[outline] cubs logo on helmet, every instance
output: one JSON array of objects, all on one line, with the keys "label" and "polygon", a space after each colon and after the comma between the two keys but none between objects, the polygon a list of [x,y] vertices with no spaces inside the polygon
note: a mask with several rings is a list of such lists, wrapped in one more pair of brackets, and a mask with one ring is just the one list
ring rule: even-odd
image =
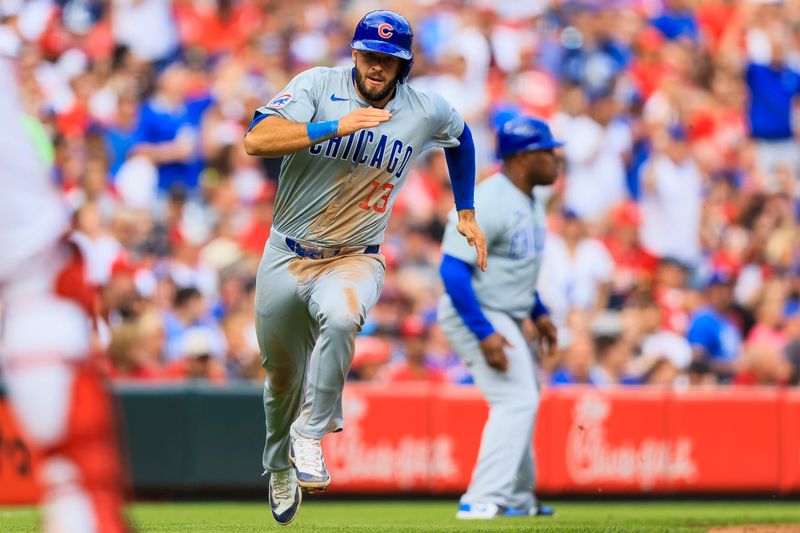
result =
[{"label": "cubs logo on helmet", "polygon": [[392,25],[387,23],[382,23],[378,28],[378,32],[379,36],[385,39],[390,38],[393,34],[393,29]]}]

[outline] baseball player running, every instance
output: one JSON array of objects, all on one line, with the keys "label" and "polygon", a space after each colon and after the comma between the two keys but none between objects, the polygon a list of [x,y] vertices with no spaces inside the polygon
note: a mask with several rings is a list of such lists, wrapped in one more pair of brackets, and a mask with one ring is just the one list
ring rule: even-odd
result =
[{"label": "baseball player running", "polygon": [[415,90],[405,83],[413,63],[412,32],[406,19],[392,11],[372,11],[357,24],[351,45],[354,68],[313,68],[298,75],[277,96],[257,110],[244,141],[248,154],[269,157],[283,156],[272,229],[257,274],[256,322],[263,363],[268,375],[263,392],[267,434],[262,464],[269,475],[269,499],[274,519],[281,524],[291,523],[298,511],[303,491],[324,490],[330,482],[319,442],[325,434],[343,429],[341,402],[345,379],[353,357],[354,340],[382,287],[386,263],[379,250],[392,206],[413,162],[423,150],[435,146],[444,147],[452,181],[458,220],[457,229],[476,250],[476,265],[485,269],[486,256],[485,239],[477,224],[473,207],[475,165],[473,137],[461,116],[441,97]]},{"label": "baseball player running", "polygon": [[4,125],[0,139],[0,306],[0,357],[7,397],[18,424],[42,453],[40,482],[43,489],[43,520],[45,533],[122,533],[128,530],[123,514],[124,497],[121,466],[113,422],[112,405],[91,348],[91,323],[89,315],[93,294],[86,284],[81,261],[64,239],[69,227],[66,208],[49,182],[46,165],[42,162],[27,131],[12,61],[0,55],[0,124]]},{"label": "baseball player running", "polygon": [[483,431],[479,455],[468,490],[461,498],[457,518],[484,519],[505,516],[550,515],[553,508],[538,505],[534,495],[534,465],[531,441],[539,399],[539,392],[533,355],[521,328],[523,319],[530,315],[538,331],[542,353],[547,343],[547,355],[555,354],[556,330],[536,292],[537,279],[542,259],[545,234],[545,213],[532,192],[535,186],[552,184],[558,175],[558,159],[553,150],[563,144],[554,140],[547,124],[534,118],[518,117],[504,124],[497,135],[498,155],[503,161],[502,171],[486,179],[476,189],[475,198],[479,223],[485,232],[491,268],[486,273],[476,270],[477,255],[456,238],[454,216],[448,222],[443,243],[444,256],[440,269],[446,291],[439,303],[439,322],[452,347],[469,368],[477,385],[490,405],[490,414]]}]

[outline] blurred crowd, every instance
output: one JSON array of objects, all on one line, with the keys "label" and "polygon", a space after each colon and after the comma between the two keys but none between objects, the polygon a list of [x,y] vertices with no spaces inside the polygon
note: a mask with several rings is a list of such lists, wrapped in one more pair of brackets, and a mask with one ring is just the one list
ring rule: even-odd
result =
[{"label": "blurred crowd", "polygon": [[[539,289],[558,327],[560,360],[542,368],[542,382],[553,384],[635,385],[796,384],[800,379],[800,105],[800,0],[411,0],[393,2],[321,0],[1,0],[0,53],[16,57],[30,134],[74,216],[75,240],[88,260],[91,279],[100,289],[104,312],[101,335],[110,355],[112,375],[124,380],[263,380],[253,320],[254,275],[269,232],[280,160],[247,157],[241,139],[255,109],[276,94],[294,74],[313,66],[351,64],[349,44],[356,21],[371,8],[394,8],[410,19],[416,35],[412,85],[440,93],[462,113],[475,135],[481,177],[497,171],[492,132],[506,119],[522,112],[549,119],[557,135],[565,140],[563,174],[555,186],[535,193],[547,207],[549,228]],[[352,380],[470,383],[470,377],[437,329],[434,310],[441,291],[438,274],[439,244],[452,199],[443,153],[432,150],[419,159],[397,201],[383,251],[389,264],[383,293],[357,339]]]}]

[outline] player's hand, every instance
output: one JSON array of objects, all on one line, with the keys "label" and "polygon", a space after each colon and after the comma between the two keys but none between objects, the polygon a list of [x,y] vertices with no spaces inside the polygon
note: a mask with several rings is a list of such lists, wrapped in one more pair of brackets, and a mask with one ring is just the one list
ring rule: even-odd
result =
[{"label": "player's hand", "polygon": [[557,356],[557,330],[555,326],[548,315],[544,315],[539,317],[533,322],[538,334],[539,352],[541,357],[553,358]]},{"label": "player's hand", "polygon": [[498,371],[505,372],[508,368],[508,361],[504,349],[513,346],[502,334],[495,332],[479,342],[484,357],[488,365]]},{"label": "player's hand", "polygon": [[362,129],[375,127],[384,122],[388,121],[392,116],[390,111],[383,109],[370,107],[366,108],[358,108],[353,111],[339,120],[339,127],[337,136],[346,136]]},{"label": "player's hand", "polygon": [[476,247],[477,253],[477,266],[485,273],[487,265],[487,248],[486,239],[475,218],[475,211],[471,209],[458,210],[458,219],[457,228],[458,232],[466,238],[470,246]]}]

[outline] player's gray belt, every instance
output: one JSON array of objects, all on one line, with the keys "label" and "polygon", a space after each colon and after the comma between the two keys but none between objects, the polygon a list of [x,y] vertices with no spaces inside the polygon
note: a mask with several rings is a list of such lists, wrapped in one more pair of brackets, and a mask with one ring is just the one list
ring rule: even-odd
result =
[{"label": "player's gray belt", "polygon": [[379,245],[372,245],[364,247],[350,247],[334,248],[320,247],[306,244],[302,244],[289,237],[285,237],[286,246],[298,256],[302,258],[317,259],[323,259],[338,256],[344,254],[351,254],[355,253],[362,254],[374,254],[379,252]]}]

